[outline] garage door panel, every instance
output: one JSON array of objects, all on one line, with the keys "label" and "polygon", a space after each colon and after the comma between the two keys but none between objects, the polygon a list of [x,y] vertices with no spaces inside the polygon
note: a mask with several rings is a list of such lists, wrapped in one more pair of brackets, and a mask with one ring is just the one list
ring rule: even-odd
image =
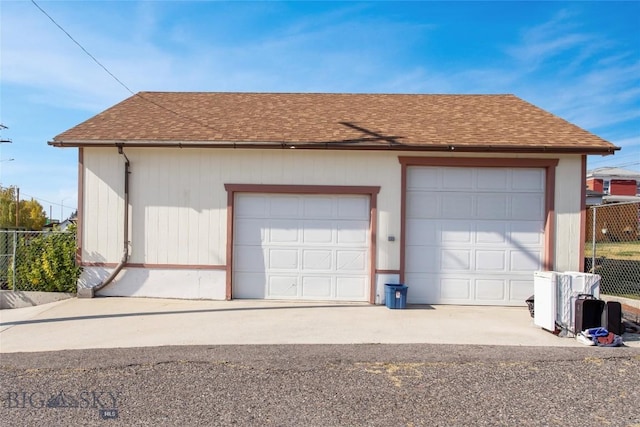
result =
[{"label": "garage door panel", "polygon": [[463,278],[448,277],[440,279],[440,296],[444,299],[449,299],[468,300],[471,296],[471,279]]},{"label": "garage door panel", "polygon": [[305,245],[312,244],[332,244],[335,238],[333,232],[334,224],[332,221],[302,221],[302,241]]},{"label": "garage door panel", "polygon": [[410,190],[418,189],[420,190],[424,189],[428,190],[432,189],[436,191],[439,187],[441,182],[438,168],[422,168],[416,167],[414,168],[409,168],[407,172],[407,189]]},{"label": "garage door panel", "polygon": [[350,277],[338,276],[336,279],[336,297],[339,299],[348,299],[363,300],[367,297],[365,292],[366,288],[366,280],[362,277]]},{"label": "garage door panel", "polygon": [[518,220],[539,220],[544,214],[544,195],[513,195],[511,201],[511,219]]},{"label": "garage door panel", "polygon": [[509,280],[509,297],[511,301],[521,301],[525,300],[531,296],[534,292],[534,286],[533,279],[525,278],[519,279],[513,279]]},{"label": "garage door panel", "polygon": [[[236,204],[245,206],[242,219],[234,215],[234,240],[233,295],[237,298],[266,298],[367,301],[369,294],[370,269],[369,256],[369,223],[369,197],[345,195],[275,195],[237,194]],[[260,208],[260,212],[250,212],[251,207]]]},{"label": "garage door panel", "polygon": [[474,187],[474,171],[469,168],[441,168],[442,180],[442,188],[449,190],[472,190]]},{"label": "garage door panel", "polygon": [[266,265],[267,256],[264,250],[259,246],[244,246],[242,250],[235,253],[234,258],[235,270],[248,272],[252,271],[263,270]]},{"label": "garage door panel", "polygon": [[267,263],[269,269],[286,270],[297,270],[299,266],[298,265],[298,249],[276,249],[272,248],[268,250],[268,265]]},{"label": "garage door panel", "polygon": [[435,272],[439,270],[440,260],[439,251],[439,247],[415,246],[410,248],[406,255],[405,272]]},{"label": "garage door panel", "polygon": [[302,280],[302,297],[318,299],[331,299],[332,295],[332,281],[331,277],[323,276],[305,276]]},{"label": "garage door panel", "polygon": [[475,221],[475,239],[477,244],[505,244],[508,233],[508,224],[504,222],[492,221]]},{"label": "garage door panel", "polygon": [[299,199],[294,196],[271,196],[266,199],[269,200],[269,216],[273,218],[274,217],[278,217],[295,218],[300,216],[299,213],[300,206]]},{"label": "garage door panel", "polygon": [[510,170],[491,168],[477,169],[477,174],[475,182],[476,184],[476,189],[484,191],[493,191],[498,190],[503,191],[509,188]]},{"label": "garage door panel", "polygon": [[477,250],[475,253],[475,267],[478,271],[487,272],[505,272],[507,268],[507,263],[505,251],[501,250]]},{"label": "garage door panel", "polygon": [[[406,214],[405,251],[405,283],[410,286],[409,303],[429,303],[522,305],[532,290],[533,272],[541,269],[544,244],[545,196],[545,174],[543,168],[460,168],[411,166],[407,170]],[[428,177],[429,182],[419,182],[422,177]]]},{"label": "garage door panel", "polygon": [[440,221],[440,237],[439,241],[442,243],[472,243],[473,239],[473,223],[466,221]]},{"label": "garage door panel", "polygon": [[352,272],[360,272],[365,273],[367,265],[366,252],[362,251],[356,251],[336,250],[337,260],[337,265],[336,272],[343,272],[347,271]]},{"label": "garage door panel", "polygon": [[407,210],[409,218],[436,218],[439,216],[440,196],[434,193],[416,192],[411,192],[411,194],[407,201]]},{"label": "garage door panel", "polygon": [[268,222],[269,229],[268,238],[268,243],[287,243],[298,242],[299,238],[299,230],[297,226],[297,222],[293,222],[290,220],[272,220]]},{"label": "garage door panel", "polygon": [[261,218],[267,215],[267,199],[264,197],[256,197],[252,198],[245,198],[237,200],[234,206],[234,215],[238,218]]},{"label": "garage door panel", "polygon": [[366,245],[368,240],[368,222],[362,221],[351,221],[347,222],[340,222],[337,227],[337,244],[359,244]]},{"label": "garage door panel", "polygon": [[474,218],[473,199],[466,195],[450,194],[446,194],[441,197],[441,214],[443,218]]},{"label": "garage door panel", "polygon": [[477,300],[492,301],[503,301],[505,298],[507,284],[505,279],[480,279],[475,281],[475,296]]},{"label": "garage door panel", "polygon": [[537,271],[541,269],[541,252],[533,250],[527,251],[523,251],[513,250],[510,254],[510,270],[516,272],[532,272]]},{"label": "garage door panel", "polygon": [[419,219],[411,219],[407,221],[407,228],[414,231],[406,236],[406,243],[408,246],[428,244],[433,244],[438,238],[438,230],[434,221]]},{"label": "garage door panel", "polygon": [[303,250],[303,258],[302,269],[306,271],[332,271],[333,262],[332,264],[333,257],[333,250]]},{"label": "garage door panel", "polygon": [[329,219],[334,217],[334,200],[330,197],[317,197],[310,199],[303,199],[304,213],[304,217],[311,217],[321,219]]},{"label": "garage door panel", "polygon": [[543,169],[519,169],[517,170],[513,170],[513,176],[511,189],[520,192],[544,192],[545,184],[545,174]]},{"label": "garage door panel", "polygon": [[289,298],[298,296],[298,275],[286,275],[270,274],[268,277],[268,293],[267,297],[276,298]]},{"label": "garage door panel", "polygon": [[239,298],[261,299],[265,298],[267,294],[266,289],[266,276],[262,273],[255,273],[238,271],[234,273],[234,297]]},{"label": "garage door panel", "polygon": [[437,274],[417,273],[407,273],[405,275],[405,281],[410,287],[410,293],[408,293],[408,299],[410,299],[411,303],[424,304],[433,303],[440,300],[439,286],[438,281],[439,279]]},{"label": "garage door panel", "polygon": [[359,219],[366,218],[368,223],[369,211],[369,201],[365,198],[339,197],[337,200],[337,213],[339,218],[344,219]]},{"label": "garage door panel", "polygon": [[[533,294],[533,282],[526,279],[511,280],[507,277],[490,277],[486,279],[480,279],[482,283],[473,283],[473,279],[458,278],[440,274],[405,274],[406,283],[411,284],[409,297],[412,304],[433,304],[435,300],[442,304],[504,305],[521,305],[524,300]],[[505,284],[502,292],[500,289],[500,283]]]},{"label": "garage door panel", "polygon": [[509,218],[509,198],[505,195],[482,195],[477,198],[477,206],[476,217],[481,218],[492,218],[495,220],[503,220]]},{"label": "garage door panel", "polygon": [[264,228],[261,220],[246,218],[248,219],[237,219],[237,226],[238,232],[234,236],[235,242],[242,245],[261,245],[265,238]]},{"label": "garage door panel", "polygon": [[451,250],[447,249],[441,251],[441,261],[440,270],[444,272],[457,271],[461,271],[468,272],[471,267],[471,250],[465,250],[461,249],[455,250]]},{"label": "garage door panel", "polygon": [[510,230],[509,235],[511,242],[517,245],[532,245],[539,247],[543,242],[543,236],[542,232],[543,226],[542,222],[531,221],[527,222],[512,222],[510,225]]}]

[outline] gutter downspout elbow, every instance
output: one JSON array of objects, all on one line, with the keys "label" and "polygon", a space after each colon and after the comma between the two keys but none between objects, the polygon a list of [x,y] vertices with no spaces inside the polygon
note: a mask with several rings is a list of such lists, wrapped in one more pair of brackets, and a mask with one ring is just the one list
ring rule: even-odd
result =
[{"label": "gutter downspout elbow", "polygon": [[78,296],[83,297],[90,298],[94,297],[96,292],[102,289],[111,283],[127,263],[129,258],[129,184],[130,162],[123,150],[122,145],[118,145],[118,152],[125,158],[124,185],[124,198],[123,239],[123,252],[122,257],[119,263],[107,278],[97,285],[89,288],[82,288],[83,291],[78,290]]}]

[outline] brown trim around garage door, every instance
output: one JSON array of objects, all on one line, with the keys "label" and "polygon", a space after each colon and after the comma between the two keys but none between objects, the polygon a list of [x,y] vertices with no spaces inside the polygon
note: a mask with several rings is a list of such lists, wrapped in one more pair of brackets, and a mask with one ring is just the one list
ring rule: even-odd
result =
[{"label": "brown trim around garage door", "polygon": [[227,236],[226,259],[226,299],[230,301],[233,297],[232,293],[234,218],[235,193],[282,194],[293,194],[366,195],[370,196],[370,225],[369,229],[370,249],[370,287],[369,302],[375,304],[376,241],[377,223],[377,196],[380,190],[380,186],[338,186],[316,185],[274,185],[252,184],[224,184],[227,192]]},{"label": "brown trim around garage door", "polygon": [[407,169],[410,166],[464,167],[488,167],[519,168],[545,168],[545,209],[544,250],[542,264],[544,270],[553,270],[555,231],[555,169],[558,164],[559,159],[511,158],[478,158],[464,157],[460,158],[438,157],[417,157],[399,156],[399,161],[401,165],[401,214],[400,259],[400,282],[404,282],[405,267],[406,211]]}]

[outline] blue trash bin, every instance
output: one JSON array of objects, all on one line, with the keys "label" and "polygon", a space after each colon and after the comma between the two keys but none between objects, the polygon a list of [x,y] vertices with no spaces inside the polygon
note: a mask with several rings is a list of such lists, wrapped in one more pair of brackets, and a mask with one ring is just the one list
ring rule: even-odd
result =
[{"label": "blue trash bin", "polygon": [[392,309],[405,309],[407,296],[408,286],[401,284],[385,284],[385,304],[387,308]]}]

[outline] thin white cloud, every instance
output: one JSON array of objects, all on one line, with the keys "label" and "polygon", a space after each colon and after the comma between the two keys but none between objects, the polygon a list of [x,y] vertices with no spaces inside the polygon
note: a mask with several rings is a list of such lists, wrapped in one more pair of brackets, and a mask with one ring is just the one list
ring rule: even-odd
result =
[{"label": "thin white cloud", "polygon": [[[87,25],[71,25],[69,31],[133,91],[144,90],[208,90],[355,91],[375,87],[380,75],[389,74],[389,82],[397,71],[392,65],[399,50],[407,50],[406,41],[412,37],[417,38],[431,27],[421,24],[372,21],[351,18],[354,11],[362,10],[363,6],[349,6],[287,24],[260,38],[237,42],[231,45],[195,37],[184,24],[175,24],[169,29],[162,28],[162,19],[154,4],[141,4],[139,12],[118,23],[120,28],[133,28],[130,32],[107,38],[95,32]],[[129,95],[75,45],[34,8],[26,8],[23,13],[14,12],[3,32],[7,41],[3,46],[3,55],[6,60],[3,69],[3,82],[36,88],[58,106],[96,110],[117,102]],[[154,42],[154,33],[170,33],[186,48],[179,52],[167,50]],[[60,22],[73,22],[73,11],[59,9]],[[26,39],[21,36],[25,32],[30,35]]]},{"label": "thin white cloud", "polygon": [[[436,62],[413,63],[407,67],[401,54],[411,52],[415,41],[426,39],[433,27],[429,25],[395,21],[384,17],[362,18],[360,13],[369,6],[351,4],[291,22],[282,22],[269,31],[243,40],[231,41],[212,30],[205,39],[186,21],[176,20],[167,28],[165,14],[174,12],[162,3],[141,2],[130,15],[110,11],[76,23],[74,10],[58,7],[55,16],[104,64],[133,90],[344,91],[446,93],[514,93],[589,130],[604,129],[638,119],[637,105],[640,99],[640,64],[637,53],[609,49],[614,43],[599,34],[582,31],[579,15],[563,9],[547,21],[522,30],[520,39],[505,48],[503,58],[497,58],[491,66],[451,70]],[[31,5],[26,4],[3,9],[2,81],[35,89],[32,101],[97,112],[125,98],[130,94],[115,82]],[[281,4],[261,4],[257,10],[243,18],[248,21],[261,19],[261,13],[276,13]],[[113,21],[117,31],[107,34],[93,29],[102,28],[104,20]],[[222,7],[217,18],[226,19],[234,11]],[[168,41],[179,50],[170,50],[163,44]],[[163,34],[161,45],[157,34]]]}]

